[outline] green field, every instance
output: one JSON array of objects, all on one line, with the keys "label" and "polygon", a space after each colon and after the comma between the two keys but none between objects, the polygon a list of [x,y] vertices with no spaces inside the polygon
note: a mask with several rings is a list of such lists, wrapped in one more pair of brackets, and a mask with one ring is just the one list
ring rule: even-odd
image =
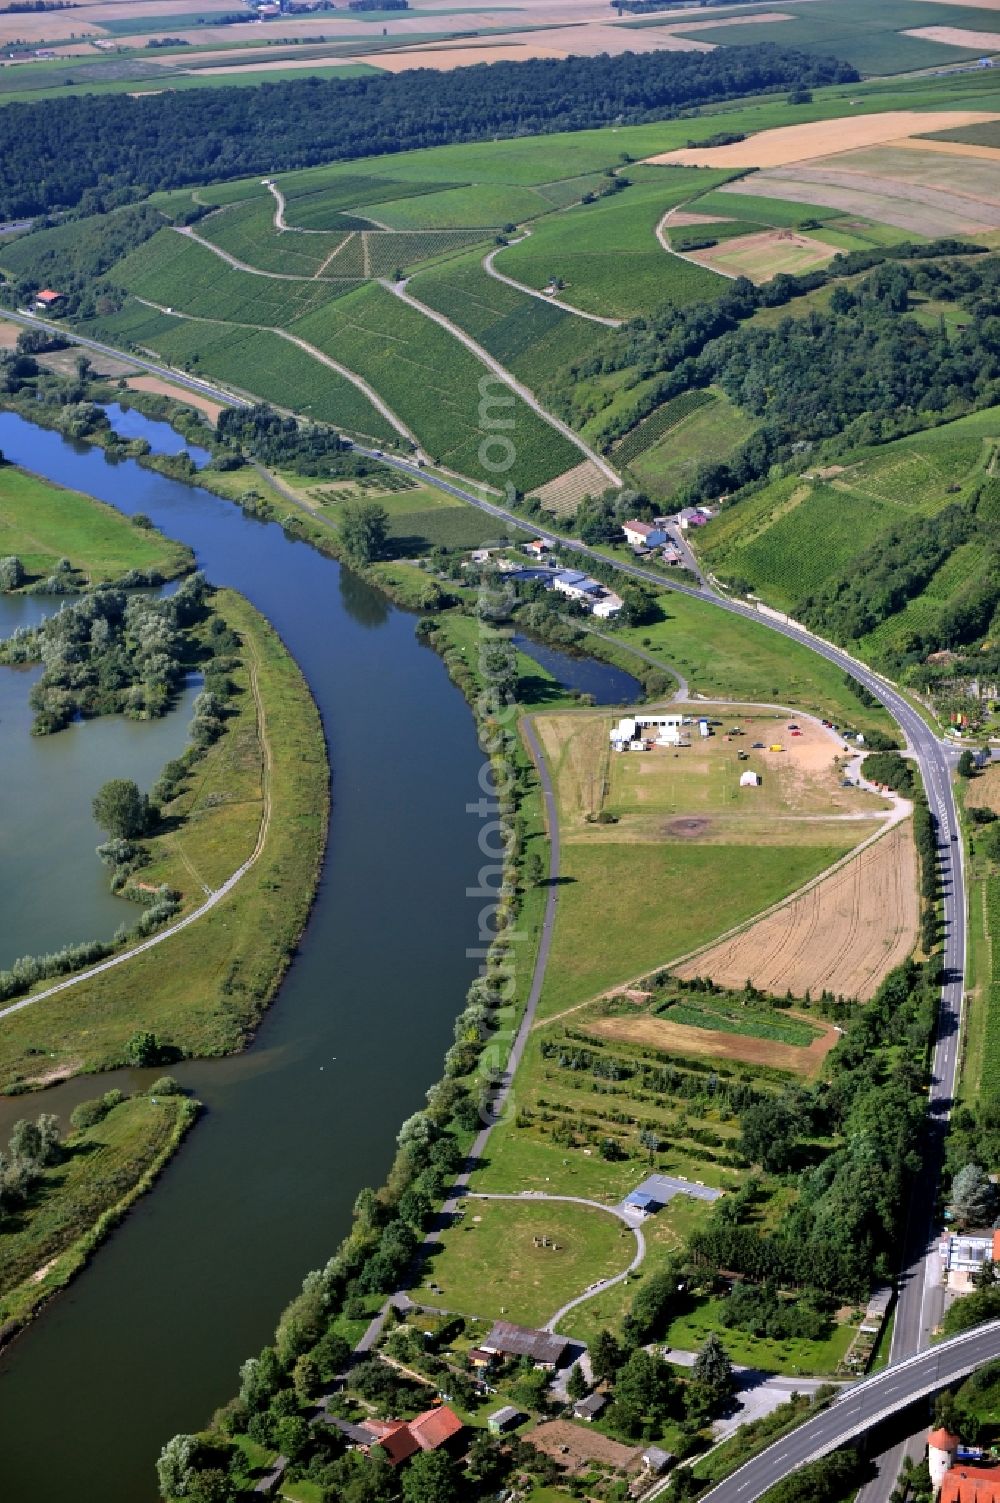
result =
[{"label": "green field", "polygon": [[[441,1249],[426,1265],[420,1302],[434,1305],[439,1299],[443,1309],[493,1320],[503,1317],[531,1326],[541,1326],[563,1304],[583,1292],[594,1281],[620,1273],[628,1266],[637,1251],[634,1234],[614,1217],[600,1211],[567,1204],[466,1199],[460,1219],[440,1236]],[[555,1246],[535,1245],[544,1236]],[[440,1294],[425,1287],[435,1283]],[[503,1260],[496,1255],[502,1245]]]},{"label": "green field", "polygon": [[973,125],[935,132],[928,133],[928,139],[948,141],[995,148],[1000,148],[1000,121],[990,121]]},{"label": "green field", "polygon": [[514,185],[488,184],[449,189],[372,204],[373,218],[392,230],[437,230],[479,227],[501,227],[508,222],[519,223],[552,211],[553,204],[536,189]]},{"label": "green field", "polygon": [[[420,438],[434,460],[471,477],[495,484],[508,480],[525,492],[581,462],[580,452],[518,399],[507,405],[506,391],[454,337],[381,287],[372,284],[294,323],[293,331],[367,379]],[[514,463],[500,475],[485,468],[480,449],[490,430],[482,414],[480,384],[485,378],[488,395],[504,404],[492,411],[514,427],[504,430],[516,450]],[[498,446],[497,459],[507,459],[509,451],[501,454]]]},{"label": "green field", "polygon": [[[843,847],[817,846],[712,845],[672,841],[659,845],[635,843],[568,844],[563,847],[559,916],[539,1014],[550,1016],[693,950],[800,887],[843,854]],[[719,880],[723,872],[739,873],[738,880]]]},{"label": "green field", "polygon": [[820,1031],[801,1019],[789,1016],[776,1009],[749,1009],[713,999],[705,1003],[692,997],[683,997],[657,1009],[657,1015],[670,1022],[711,1031],[720,1031],[752,1038],[758,1038],[805,1048],[820,1036]]},{"label": "green field", "polygon": [[[215,886],[247,858],[257,837],[262,805],[261,738],[249,677],[249,663],[255,663],[270,757],[271,817],[261,857],[225,900],[196,922],[126,963],[8,1018],[0,1040],[0,1088],[5,1090],[39,1073],[39,1057],[49,1068],[63,1067],[69,1074],[121,1065],[127,1040],[140,1025],[186,1055],[211,1056],[242,1049],[277,987],[309,910],[325,839],[329,778],[321,725],[304,679],[272,628],[238,594],[218,592],[215,606],[244,642],[240,665],[233,672],[236,712],[168,810],[184,820],[173,831],[148,838],[152,872],[176,883],[188,908],[203,898],[202,880]],[[81,1032],[80,1018],[86,1016],[90,1025]]]},{"label": "green field", "polygon": [[725,280],[704,268],[669,256],[658,243],[654,230],[667,209],[726,179],[727,174],[700,169],[662,167],[653,181],[645,177],[631,187],[593,204],[580,205],[536,225],[530,237],[502,251],[495,261],[497,270],[540,291],[556,276],[563,280],[559,298],[590,313],[628,318],[669,302],[679,305],[714,297],[724,291]]},{"label": "green field", "polygon": [[705,1297],[694,1300],[692,1309],[672,1322],[665,1333],[666,1344],[682,1350],[699,1350],[712,1330],[720,1335],[730,1359],[735,1363],[789,1375],[834,1375],[858,1328],[848,1323],[834,1325],[829,1336],[823,1342],[799,1338],[773,1339],[755,1336],[738,1328],[723,1328],[720,1320],[724,1299]]},{"label": "green field", "polygon": [[114,281],[139,297],[183,313],[214,320],[258,326],[286,328],[296,317],[301,317],[351,289],[352,283],[308,280],[285,280],[235,269],[203,245],[170,229],[162,230],[114,267]]},{"label": "green field", "polygon": [[750,437],[756,426],[756,421],[734,406],[722,392],[715,392],[715,402],[697,405],[651,444],[643,447],[637,456],[627,462],[640,487],[656,499],[666,499],[693,480],[700,466],[705,463],[724,462]]},{"label": "green field", "polygon": [[[845,570],[870,544],[912,515],[931,515],[949,505],[970,498],[992,453],[992,437],[1000,434],[1000,414],[996,408],[871,449],[855,451],[822,480],[792,476],[778,481],[718,515],[698,536],[698,554],[719,577],[746,582],[779,608],[790,609]],[[880,627],[875,647],[888,645],[916,624],[916,613],[932,610],[968,577],[968,568],[987,567],[986,558],[966,556],[963,564]]]},{"label": "green field", "polygon": [[[150,1185],[194,1119],[196,1105],[180,1095],[152,1098],[141,1095],[122,1101],[97,1124],[67,1137],[62,1162],[46,1170],[21,1211],[6,1215],[0,1245],[0,1326],[6,1334],[29,1318],[41,1303],[65,1286],[84,1265],[92,1249],[109,1234],[129,1204]],[[36,1115],[26,1107],[25,1118]]]},{"label": "green field", "polygon": [[703,601],[675,593],[666,593],[658,598],[665,618],[653,624],[620,629],[616,636],[637,646],[649,639],[649,650],[666,665],[676,667],[688,680],[692,690],[707,697],[788,704],[860,729],[872,726],[890,732],[893,724],[883,710],[864,708],[844,683],[840,671],[804,646],[777,635],[766,627],[731,615]]},{"label": "green field", "polygon": [[[1000,19],[993,12],[924,0],[880,0],[876,7],[863,0],[792,0],[782,8],[791,19],[744,25],[722,25],[712,28],[711,39],[718,46],[772,43],[843,59],[868,76],[886,75],[959,62],[982,55],[982,47],[961,48],[903,34],[907,30],[933,26],[942,26],[1000,33]],[[692,32],[693,37],[704,41],[704,33]]]},{"label": "green field", "polygon": [[91,497],[60,487],[10,465],[0,465],[0,557],[19,556],[30,582],[50,575],[64,556],[92,582],[117,579],[131,569],[157,570],[165,578],[174,578],[192,568],[191,551],[154,530],[138,528],[118,510]]},{"label": "green field", "polygon": [[536,390],[566,374],[566,368],[594,351],[601,339],[601,328],[490,277],[481,266],[481,255],[477,252],[415,276],[412,289],[418,298],[455,322],[531,388]]},{"label": "green field", "polygon": [[82,326],[96,337],[155,351],[172,365],[214,379],[280,407],[291,407],[303,417],[332,424],[347,431],[390,444],[400,435],[357,387],[276,332],[237,327],[228,324],[164,316],[137,303],[128,303],[121,313]]}]

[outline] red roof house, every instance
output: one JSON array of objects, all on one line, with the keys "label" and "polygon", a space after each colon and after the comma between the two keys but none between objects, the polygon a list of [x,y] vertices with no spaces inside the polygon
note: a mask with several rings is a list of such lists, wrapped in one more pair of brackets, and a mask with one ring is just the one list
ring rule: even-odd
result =
[{"label": "red roof house", "polygon": [[1000,1503],[1000,1466],[987,1467],[959,1464],[951,1467],[944,1477],[940,1495],[940,1503]]},{"label": "red roof house", "polygon": [[62,300],[64,295],[60,292],[49,289],[43,289],[36,294],[35,300],[36,304],[45,307],[50,307],[56,304]]},{"label": "red roof house", "polygon": [[371,1435],[370,1445],[379,1445],[385,1453],[391,1465],[396,1467],[419,1451],[433,1451],[446,1444],[463,1430],[463,1423],[455,1412],[445,1404],[419,1414],[411,1421],[366,1419],[359,1428]]}]

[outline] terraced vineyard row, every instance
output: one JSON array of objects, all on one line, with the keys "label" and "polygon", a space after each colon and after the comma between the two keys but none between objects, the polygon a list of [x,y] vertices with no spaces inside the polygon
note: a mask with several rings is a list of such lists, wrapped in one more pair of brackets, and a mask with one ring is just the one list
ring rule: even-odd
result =
[{"label": "terraced vineyard row", "polygon": [[660,438],[692,412],[716,400],[714,394],[704,389],[694,389],[682,393],[663,404],[628,433],[614,451],[616,460],[625,466],[648,449]]}]

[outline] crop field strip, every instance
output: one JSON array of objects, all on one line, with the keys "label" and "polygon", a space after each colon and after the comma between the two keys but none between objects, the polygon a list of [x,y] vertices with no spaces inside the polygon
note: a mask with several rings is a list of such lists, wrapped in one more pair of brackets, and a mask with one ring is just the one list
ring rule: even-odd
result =
[{"label": "crop field strip", "polygon": [[[990,434],[1000,434],[1000,411],[987,409],[949,424],[909,436],[873,450],[861,450],[823,478],[785,477],[732,508],[724,508],[699,537],[699,553],[707,566],[722,575],[748,580],[766,599],[783,608],[791,608],[835,574],[844,575],[869,544],[912,516],[928,516],[971,496],[993,449]],[[952,594],[990,568],[990,560],[972,547],[958,564],[946,563],[921,595],[879,625],[860,643],[864,654],[902,645],[911,631],[921,631],[937,620]]]},{"label": "crop field strip", "polygon": [[83,326],[98,338],[130,343],[154,353],[180,369],[189,368],[282,408],[289,407],[303,415],[382,442],[393,440],[397,432],[356,387],[328,367],[318,371],[314,358],[274,332],[205,321],[192,321],[164,315],[133,302],[119,313]]}]

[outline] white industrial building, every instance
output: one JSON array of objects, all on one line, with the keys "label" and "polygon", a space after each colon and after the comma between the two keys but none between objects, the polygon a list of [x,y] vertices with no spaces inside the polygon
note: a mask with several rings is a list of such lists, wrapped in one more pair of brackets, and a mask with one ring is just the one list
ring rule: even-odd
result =
[{"label": "white industrial building", "polygon": [[[677,746],[681,744],[681,735],[683,726],[690,723],[689,719],[680,714],[655,714],[645,712],[622,719],[610,732],[610,741],[614,750],[643,750],[648,742],[660,746]],[[643,732],[656,732],[645,736]]]}]

